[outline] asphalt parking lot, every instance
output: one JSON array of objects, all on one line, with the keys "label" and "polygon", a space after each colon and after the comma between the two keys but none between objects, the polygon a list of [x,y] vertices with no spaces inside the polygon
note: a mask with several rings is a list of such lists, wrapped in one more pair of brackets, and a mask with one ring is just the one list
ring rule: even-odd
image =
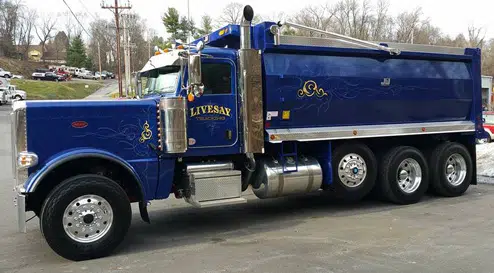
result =
[{"label": "asphalt parking lot", "polygon": [[494,248],[494,185],[484,184],[471,187],[464,196],[452,199],[429,197],[418,204],[407,206],[397,206],[369,200],[350,205],[337,204],[323,196],[308,196],[264,201],[254,200],[250,203],[235,206],[201,210],[190,207],[180,200],[152,202],[150,214],[152,225],[142,222],[135,206],[132,226],[126,239],[116,253],[106,258],[82,262],[71,262],[56,255],[46,244],[39,231],[38,218],[30,220],[26,234],[17,233],[15,209],[12,204],[13,184],[11,173],[10,131],[8,115],[11,106],[0,106],[0,210],[3,218],[0,222],[0,272],[231,272],[426,272],[494,272],[494,262],[492,255]]}]

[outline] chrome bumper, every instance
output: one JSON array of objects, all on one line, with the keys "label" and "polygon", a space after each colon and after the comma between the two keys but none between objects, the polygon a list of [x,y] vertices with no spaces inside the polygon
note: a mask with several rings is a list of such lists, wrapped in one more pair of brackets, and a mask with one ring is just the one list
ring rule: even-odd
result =
[{"label": "chrome bumper", "polygon": [[14,204],[17,208],[17,209],[18,231],[22,233],[26,233],[26,201],[25,190],[23,186],[16,186],[15,191]]}]

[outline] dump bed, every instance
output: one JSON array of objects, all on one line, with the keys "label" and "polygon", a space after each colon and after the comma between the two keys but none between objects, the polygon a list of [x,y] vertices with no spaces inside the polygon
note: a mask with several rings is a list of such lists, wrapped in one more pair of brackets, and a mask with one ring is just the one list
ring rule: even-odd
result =
[{"label": "dump bed", "polygon": [[474,123],[476,114],[480,114],[480,51],[475,49],[466,49],[446,48],[417,46],[415,52],[410,45],[397,56],[384,51],[352,47],[340,47],[324,46],[319,39],[296,37],[291,40],[286,36],[277,45],[269,34],[264,31],[269,25],[256,26],[257,33],[264,42],[258,45],[263,51],[265,109],[270,129],[368,125],[452,122]]}]

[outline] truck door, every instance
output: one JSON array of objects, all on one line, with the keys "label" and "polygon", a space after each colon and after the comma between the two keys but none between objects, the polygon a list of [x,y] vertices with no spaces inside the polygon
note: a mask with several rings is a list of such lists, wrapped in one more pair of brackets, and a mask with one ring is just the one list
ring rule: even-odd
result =
[{"label": "truck door", "polygon": [[193,149],[211,147],[217,148],[234,146],[237,142],[238,132],[237,105],[235,67],[234,62],[228,59],[216,58],[204,58],[202,61],[202,81],[204,85],[204,92],[203,96],[195,98],[194,101],[188,103],[188,127],[189,149]]}]

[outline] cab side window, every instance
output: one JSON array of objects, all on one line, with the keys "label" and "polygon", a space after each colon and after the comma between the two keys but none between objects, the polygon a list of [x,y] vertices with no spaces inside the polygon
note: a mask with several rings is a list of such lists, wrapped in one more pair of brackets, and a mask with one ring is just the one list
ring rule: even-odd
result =
[{"label": "cab side window", "polygon": [[227,63],[202,63],[202,81],[204,85],[204,94],[230,94],[232,91],[231,82],[232,84],[232,66]]}]

